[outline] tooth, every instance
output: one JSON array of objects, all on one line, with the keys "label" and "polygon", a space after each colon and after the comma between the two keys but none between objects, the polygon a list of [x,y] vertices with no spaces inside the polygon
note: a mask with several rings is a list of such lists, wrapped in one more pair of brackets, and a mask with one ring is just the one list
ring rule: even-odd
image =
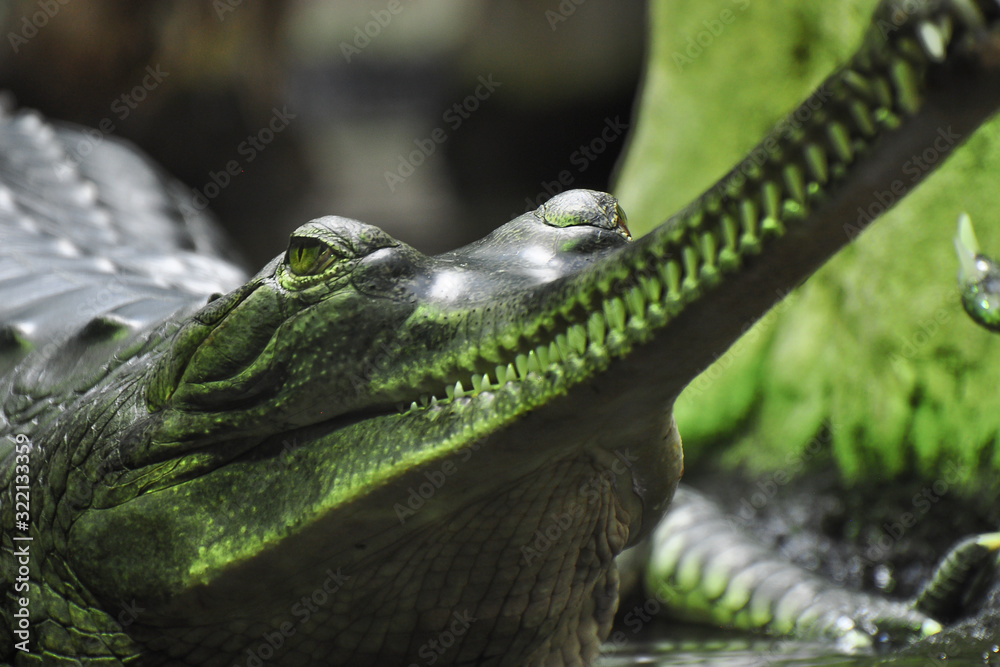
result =
[{"label": "tooth", "polygon": [[464,397],[466,393],[463,388],[461,381],[457,381],[454,388],[454,397],[459,398]]},{"label": "tooth", "polygon": [[877,108],[893,106],[893,97],[892,88],[889,82],[885,77],[879,76],[874,79],[873,84],[873,88],[875,95],[875,102],[874,106]]},{"label": "tooth", "polygon": [[705,260],[705,265],[713,269],[717,260],[717,244],[715,236],[711,233],[707,233],[702,236],[702,255]]},{"label": "tooth", "polygon": [[[738,200],[740,199],[748,180],[754,178],[748,173],[743,171],[743,175],[747,178],[740,179],[734,178],[727,181],[725,189],[725,195],[728,200]],[[718,213],[721,215],[725,213],[725,210]],[[750,161],[751,165],[754,162]]]},{"label": "tooth", "polygon": [[658,328],[663,326],[667,323],[668,317],[667,311],[665,309],[660,303],[655,303],[650,305],[646,320],[652,328]]},{"label": "tooth", "polygon": [[652,303],[658,303],[662,294],[662,289],[660,284],[656,279],[651,276],[644,276],[640,278],[641,285],[648,300]]},{"label": "tooth", "polygon": [[690,229],[696,229],[702,224],[703,216],[703,212],[700,210],[698,210],[685,220],[683,224],[684,224]]},{"label": "tooth", "polygon": [[[748,234],[744,234],[740,240],[740,254],[750,254],[755,255],[761,253],[761,245],[760,236],[751,236]],[[772,224],[775,218],[766,218],[763,223],[762,227],[769,228]]]},{"label": "tooth", "polygon": [[793,200],[800,203],[804,202],[806,194],[802,170],[796,165],[789,164],[784,170],[784,179],[786,187]]},{"label": "tooth", "polygon": [[455,395],[455,387],[450,385],[446,387],[446,395],[448,399],[454,399]]},{"label": "tooth", "polygon": [[944,37],[939,29],[928,21],[923,21],[917,27],[917,37],[928,56],[933,62],[940,62],[944,61],[946,54],[945,42]]},{"label": "tooth", "polygon": [[573,354],[568,340],[566,335],[561,333],[556,335],[555,340],[563,359],[569,359]]},{"label": "tooth", "polygon": [[697,289],[698,261],[698,254],[694,247],[686,246],[684,249],[683,256],[685,268],[685,278],[682,286],[686,289]]},{"label": "tooth", "polygon": [[828,125],[827,131],[829,140],[834,151],[841,160],[845,162],[850,162],[853,157],[853,149],[851,143],[850,136],[845,126],[841,123],[834,121]]},{"label": "tooth", "polygon": [[605,301],[603,305],[604,311],[610,328],[614,331],[624,331],[625,327],[626,311],[623,301],[618,297],[614,297]]},{"label": "tooth", "polygon": [[682,271],[679,263],[675,260],[669,260],[665,265],[661,264],[659,270],[662,280],[666,284],[668,293],[668,298],[678,298],[679,294]]},{"label": "tooth", "polygon": [[552,364],[557,364],[564,360],[564,358],[560,351],[559,347],[554,340],[549,344],[548,351],[550,359]]},{"label": "tooth", "polygon": [[[606,325],[604,316],[599,313],[595,312],[591,316],[588,322],[588,331],[589,339],[600,346],[604,344],[606,331]],[[655,279],[650,281],[655,283]]]},{"label": "tooth", "polygon": [[[736,252],[739,234],[739,228],[737,223],[733,217],[727,215],[722,218],[721,225],[725,239],[725,245],[720,254],[719,262],[726,268],[731,268],[737,259]],[[743,207],[746,210],[748,203],[750,209],[754,211],[754,220],[756,215],[755,211],[755,207],[752,201],[746,200]]]},{"label": "tooth", "polygon": [[874,96],[870,81],[862,75],[855,71],[851,70],[846,70],[842,75],[845,83],[854,91],[864,97],[870,99]]},{"label": "tooth", "polygon": [[[471,378],[471,383],[473,388],[473,392],[479,394],[483,389],[483,378],[489,376],[483,376],[478,374],[474,374]],[[488,382],[487,385],[488,388]]]},{"label": "tooth", "polygon": [[822,147],[815,143],[811,143],[805,148],[804,155],[807,165],[814,179],[821,183],[826,183],[828,179],[828,167],[825,153]]},{"label": "tooth", "polygon": [[[740,210],[741,221],[743,229],[753,234],[757,233],[756,232],[759,217],[756,205],[752,200],[747,199],[743,201]],[[736,225],[728,216],[723,219],[723,224],[726,230],[727,239],[732,235],[734,243],[737,232]]]},{"label": "tooth", "polygon": [[[721,196],[719,192],[715,190],[711,190],[704,200],[704,208],[710,213],[717,213],[721,207]],[[700,219],[698,224],[700,225]],[[696,227],[692,227],[693,230]]]},{"label": "tooth", "polygon": [[582,326],[578,324],[576,324],[568,328],[567,333],[567,338],[570,345],[577,353],[581,355],[585,353],[587,346],[587,337],[586,332]]},{"label": "tooth", "polygon": [[514,362],[507,365],[506,372],[508,381],[516,381],[519,377],[515,368]]},{"label": "tooth", "polygon": [[528,361],[526,355],[522,354],[518,354],[515,358],[515,364],[519,378],[526,378],[528,371]]},{"label": "tooth", "polygon": [[859,100],[854,100],[850,106],[850,113],[856,124],[862,133],[867,136],[871,136],[876,132],[870,110],[866,104]]},{"label": "tooth", "polygon": [[774,217],[778,215],[781,197],[780,189],[777,183],[769,180],[762,185],[761,190],[761,198],[763,211],[766,217]]},{"label": "tooth", "polygon": [[626,294],[626,301],[629,311],[633,317],[642,318],[645,316],[645,299],[641,289],[638,287],[632,287]]},{"label": "tooth", "polygon": [[722,270],[731,271],[740,267],[740,258],[736,250],[727,246],[721,250],[719,254],[719,265]]},{"label": "tooth", "polygon": [[544,369],[550,367],[551,363],[548,347],[549,346],[544,344],[538,346],[534,351],[540,366]]},{"label": "tooth", "polygon": [[426,395],[421,395],[419,399],[420,405],[423,407],[427,407],[430,403],[431,398]]},{"label": "tooth", "polygon": [[507,381],[507,376],[506,367],[498,365],[495,369],[495,374],[497,378],[497,386],[499,387],[504,385]]},{"label": "tooth", "polygon": [[762,234],[765,236],[771,236],[778,237],[784,234],[785,228],[781,221],[776,218],[766,218],[762,227]]},{"label": "tooth", "polygon": [[527,359],[527,368],[528,372],[541,373],[542,371],[542,367],[536,354],[534,350],[528,352]]},{"label": "tooth", "polygon": [[904,58],[898,58],[893,63],[891,70],[891,76],[896,92],[900,107],[909,112],[915,112],[920,102],[920,85],[919,78],[913,67]]},{"label": "tooth", "polygon": [[415,401],[413,402],[412,402],[409,409],[410,411],[417,410],[419,407],[416,401]]},{"label": "tooth", "polygon": [[791,221],[804,219],[806,215],[806,210],[804,206],[796,202],[789,200],[785,200],[783,207],[783,212],[781,220],[777,220],[773,222],[779,234],[783,234],[785,230],[784,224],[782,220],[786,220]]}]

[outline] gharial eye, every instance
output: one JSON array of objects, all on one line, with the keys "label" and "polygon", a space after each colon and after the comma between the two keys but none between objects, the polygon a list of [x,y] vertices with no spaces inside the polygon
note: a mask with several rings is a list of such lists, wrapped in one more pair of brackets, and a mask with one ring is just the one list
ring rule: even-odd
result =
[{"label": "gharial eye", "polygon": [[319,274],[339,257],[336,251],[329,245],[318,239],[306,237],[291,237],[288,247],[286,261],[292,272],[299,276],[307,276]]}]

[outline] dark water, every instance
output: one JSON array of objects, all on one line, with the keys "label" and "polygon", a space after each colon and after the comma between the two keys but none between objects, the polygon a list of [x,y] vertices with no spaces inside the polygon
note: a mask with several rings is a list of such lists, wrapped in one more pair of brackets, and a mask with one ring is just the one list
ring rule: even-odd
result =
[{"label": "dark water", "polygon": [[987,665],[1000,666],[1000,645],[987,645],[985,649],[971,649],[965,654],[941,654],[905,655],[881,652],[847,654],[828,643],[735,635],[696,629],[683,629],[676,637],[630,641],[622,646],[606,645],[601,660],[596,664],[600,667],[632,667],[638,665],[649,665],[657,667],[707,665],[718,667],[786,667],[829,666],[861,667],[888,665],[899,667],[967,667]]}]

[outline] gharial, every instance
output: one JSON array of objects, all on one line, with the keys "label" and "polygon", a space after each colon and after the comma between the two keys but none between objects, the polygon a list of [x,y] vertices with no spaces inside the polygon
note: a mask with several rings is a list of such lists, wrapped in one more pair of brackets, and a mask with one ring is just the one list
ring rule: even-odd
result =
[{"label": "gharial", "polygon": [[[719,184],[651,233],[632,242],[616,199],[590,190],[565,193],[465,248],[430,258],[363,223],[337,217],[315,219],[292,233],[287,249],[249,280],[228,260],[208,220],[195,213],[178,188],[131,148],[108,140],[77,165],[66,156],[79,131],[48,125],[29,112],[0,118],[0,431],[2,616],[0,659],[18,664],[72,664],[410,664],[579,664],[593,661],[610,630],[619,594],[615,556],[651,532],[669,505],[682,470],[681,444],[670,410],[679,391],[779,297],[848,241],[842,224],[874,190],[888,187],[903,160],[948,127],[964,138],[1000,106],[1000,4],[993,0],[916,1],[881,5],[859,54],[823,84],[824,101],[808,100],[808,119],[795,132],[774,132]],[[957,576],[949,565],[917,609],[888,604],[865,622],[924,634],[941,629],[925,612]],[[541,547],[534,536],[555,521],[560,535]],[[869,614],[871,601],[837,615]],[[443,632],[455,640],[439,653]]]}]

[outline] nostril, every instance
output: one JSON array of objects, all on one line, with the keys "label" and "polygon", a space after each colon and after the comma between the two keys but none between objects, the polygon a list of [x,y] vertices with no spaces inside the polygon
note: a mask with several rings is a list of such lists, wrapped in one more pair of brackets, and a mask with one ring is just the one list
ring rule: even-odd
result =
[{"label": "nostril", "polygon": [[555,227],[589,226],[618,232],[623,226],[624,214],[613,196],[606,193],[588,190],[573,190],[555,195],[534,213],[546,224]]}]

